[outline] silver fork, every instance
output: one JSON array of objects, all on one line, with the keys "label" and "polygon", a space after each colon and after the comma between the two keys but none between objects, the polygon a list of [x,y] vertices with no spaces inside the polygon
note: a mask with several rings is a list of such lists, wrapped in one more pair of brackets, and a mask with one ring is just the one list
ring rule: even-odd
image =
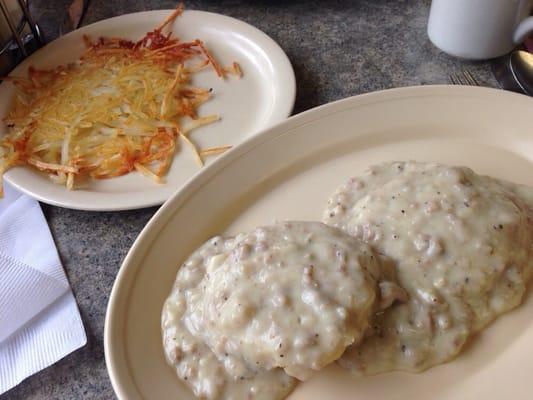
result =
[{"label": "silver fork", "polygon": [[468,71],[469,70],[463,69],[460,74],[458,73],[452,73],[449,77],[452,84],[457,85],[480,86],[482,86],[481,85],[478,80]]}]

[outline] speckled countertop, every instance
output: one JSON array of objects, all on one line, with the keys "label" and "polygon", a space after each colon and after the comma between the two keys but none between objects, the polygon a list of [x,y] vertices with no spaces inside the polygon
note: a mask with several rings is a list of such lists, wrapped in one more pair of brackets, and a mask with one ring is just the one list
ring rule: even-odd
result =
[{"label": "speckled countertop", "polygon": [[[432,46],[427,37],[426,29],[430,0],[365,0],[325,1],[227,0],[221,1],[187,0],[186,8],[211,11],[232,16],[250,23],[265,32],[280,44],[290,58],[296,74],[297,84],[296,113],[345,97],[382,89],[412,85],[448,83],[449,75],[467,68],[477,78],[488,86],[496,86],[488,63],[469,63],[448,57]],[[0,399],[115,399],[105,366],[103,344],[103,332],[106,307],[115,276],[124,257],[138,234],[157,209],[151,208],[136,211],[101,213],[77,211],[42,205],[80,309],[88,337],[88,344],[52,366],[29,378],[4,395]],[[92,0],[82,23],[84,25],[113,16],[144,10],[175,8],[176,1],[140,0]],[[32,0],[32,6],[35,16],[49,40],[55,38],[66,7],[73,0]]]}]

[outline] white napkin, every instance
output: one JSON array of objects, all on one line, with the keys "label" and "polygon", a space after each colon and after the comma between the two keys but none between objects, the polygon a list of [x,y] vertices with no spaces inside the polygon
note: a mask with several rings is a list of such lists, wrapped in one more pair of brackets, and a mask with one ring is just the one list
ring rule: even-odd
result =
[{"label": "white napkin", "polygon": [[86,344],[87,340],[76,302],[71,291],[48,226],[37,201],[20,194],[4,183],[4,198],[0,200],[0,394],[10,389],[29,376],[54,363],[73,351]]}]

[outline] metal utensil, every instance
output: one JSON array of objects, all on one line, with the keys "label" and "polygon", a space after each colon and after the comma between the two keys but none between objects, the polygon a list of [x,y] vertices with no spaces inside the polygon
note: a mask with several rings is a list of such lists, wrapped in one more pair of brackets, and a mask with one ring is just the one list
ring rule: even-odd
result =
[{"label": "metal utensil", "polygon": [[477,86],[481,86],[480,84],[475,78],[468,70],[464,69],[463,69],[460,74],[458,73],[454,73],[449,76],[450,80],[452,84],[456,85]]},{"label": "metal utensil", "polygon": [[533,55],[525,51],[519,50],[513,52],[508,56],[493,64],[492,69],[494,76],[499,83],[502,89],[509,90],[528,95],[533,96]]},{"label": "metal utensil", "polygon": [[79,26],[88,6],[89,0],[73,0],[67,10],[62,23],[59,28],[59,35],[61,36],[71,31],[76,30]]},{"label": "metal utensil", "polygon": [[21,60],[44,44],[39,28],[28,9],[27,0],[0,0],[0,76],[6,76]]}]

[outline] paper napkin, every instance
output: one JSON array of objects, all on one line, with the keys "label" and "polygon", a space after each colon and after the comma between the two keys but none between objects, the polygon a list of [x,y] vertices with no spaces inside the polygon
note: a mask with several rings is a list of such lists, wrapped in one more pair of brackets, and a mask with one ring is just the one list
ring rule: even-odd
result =
[{"label": "paper napkin", "polygon": [[0,394],[15,386],[27,377],[49,366],[73,351],[86,344],[87,339],[77,305],[70,288],[49,229],[38,202],[4,184],[4,198],[0,200]]}]

